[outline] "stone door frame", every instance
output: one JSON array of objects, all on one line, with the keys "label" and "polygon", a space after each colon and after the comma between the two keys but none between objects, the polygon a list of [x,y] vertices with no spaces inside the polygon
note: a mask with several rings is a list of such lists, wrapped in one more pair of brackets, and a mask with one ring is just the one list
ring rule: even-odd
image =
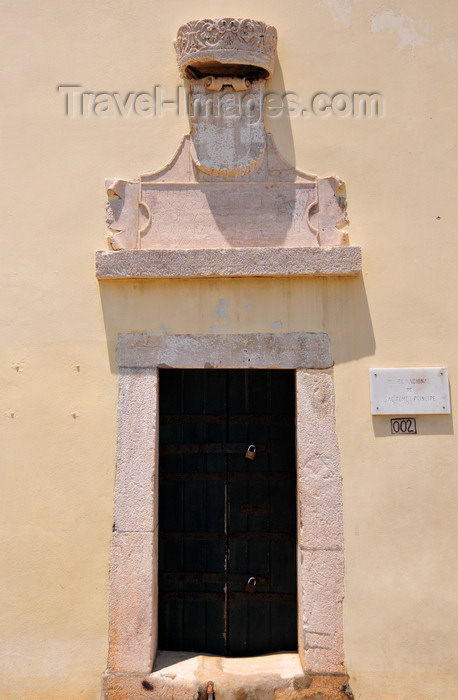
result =
[{"label": "stone door frame", "polygon": [[249,334],[231,335],[170,335],[133,333],[120,335],[117,350],[119,378],[118,427],[114,520],[110,578],[109,648],[108,674],[132,676],[151,673],[157,649],[158,496],[158,369],[162,367],[183,368],[263,368],[296,370],[297,549],[298,601],[298,652],[304,671],[314,674],[344,674],[342,611],[344,585],[343,518],[339,451],[335,432],[333,375],[328,336],[324,333]]}]

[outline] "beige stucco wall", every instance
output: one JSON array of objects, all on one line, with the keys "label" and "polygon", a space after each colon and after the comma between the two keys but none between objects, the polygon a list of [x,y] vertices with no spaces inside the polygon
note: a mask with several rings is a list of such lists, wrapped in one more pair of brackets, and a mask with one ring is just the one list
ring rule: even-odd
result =
[{"label": "beige stucco wall", "polygon": [[[335,364],[337,431],[342,461],[346,550],[345,651],[351,684],[357,700],[451,700],[458,697],[456,625],[457,450],[452,416],[418,417],[418,436],[389,436],[389,418],[370,418],[368,367],[448,365],[453,403],[458,383],[456,309],[456,142],[458,23],[454,0],[432,4],[423,0],[317,0],[193,2],[101,1],[6,0],[1,7],[3,66],[3,200],[1,380],[2,384],[1,587],[1,697],[25,700],[98,699],[107,655],[108,567],[111,535],[116,441],[117,370],[113,352],[120,332],[221,333],[327,331]],[[380,92],[385,102],[384,118],[279,118],[266,121],[283,155],[298,168],[321,175],[337,174],[347,182],[351,243],[363,247],[363,275],[359,279],[96,282],[93,251],[105,248],[104,181],[107,177],[132,178],[160,167],[172,156],[188,121],[170,111],[161,117],[67,118],[58,85],[78,84],[88,91],[142,92],[161,84],[165,99],[174,99],[178,78],[172,42],[179,24],[192,18],[248,15],[274,24],[279,31],[278,62],[270,90],[296,92],[305,107],[316,92]]]}]

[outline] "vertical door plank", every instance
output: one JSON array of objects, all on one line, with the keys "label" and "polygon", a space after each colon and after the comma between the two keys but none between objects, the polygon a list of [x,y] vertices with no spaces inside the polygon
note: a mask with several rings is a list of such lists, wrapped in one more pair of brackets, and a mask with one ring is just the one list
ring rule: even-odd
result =
[{"label": "vertical door plank", "polygon": [[[224,537],[225,517],[225,454],[206,454],[202,447],[208,442],[225,442],[225,423],[208,423],[207,415],[225,415],[226,383],[224,374],[218,373],[209,378],[207,370],[160,370],[160,445],[196,446],[198,450],[184,453],[162,452],[160,458],[159,536],[160,540],[159,585],[159,646],[164,649],[224,654],[226,649],[224,630],[225,622],[224,583],[205,582],[200,575],[210,572],[225,574],[226,544]],[[211,481],[204,476],[208,473],[220,474],[223,480]],[[212,534],[221,535],[216,539],[212,538]]]}]

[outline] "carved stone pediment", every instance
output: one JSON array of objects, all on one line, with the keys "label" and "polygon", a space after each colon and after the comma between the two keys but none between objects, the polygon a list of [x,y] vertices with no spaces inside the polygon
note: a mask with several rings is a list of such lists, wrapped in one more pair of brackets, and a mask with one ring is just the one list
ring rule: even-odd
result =
[{"label": "carved stone pediment", "polygon": [[183,140],[177,155],[162,171],[141,177],[138,181],[107,181],[107,188],[109,199],[107,220],[110,230],[109,239],[113,249],[177,249],[255,247],[293,247],[327,245],[343,245],[346,235],[339,227],[347,223],[342,182],[335,178],[321,179],[303,174],[287,166],[281,159],[269,135],[266,140],[266,146],[261,163],[251,176],[231,181],[223,181],[208,177],[199,177],[199,166],[192,157],[190,137],[186,136]]},{"label": "carved stone pediment", "polygon": [[[295,249],[345,246],[348,242],[344,226],[348,223],[344,183],[337,177],[321,178],[301,172],[286,163],[277,150],[270,134],[265,132],[263,114],[266,78],[272,74],[276,42],[276,29],[254,20],[226,18],[190,22],[180,28],[175,46],[180,70],[190,78],[190,133],[184,137],[174,157],[164,168],[133,181],[107,180],[108,205],[107,210],[108,239],[113,251],[184,251],[269,249],[269,256],[277,249]],[[355,274],[361,262],[356,254],[350,274]]]}]

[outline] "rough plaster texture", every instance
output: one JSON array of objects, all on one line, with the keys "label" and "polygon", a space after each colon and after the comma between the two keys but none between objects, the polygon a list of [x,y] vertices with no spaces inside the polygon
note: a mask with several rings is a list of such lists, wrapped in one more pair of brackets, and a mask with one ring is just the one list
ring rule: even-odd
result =
[{"label": "rough plaster texture", "polygon": [[[332,365],[327,334],[290,334],[171,336],[160,334],[125,334],[120,336],[117,355],[119,364],[118,459],[115,518],[111,575],[109,672],[105,680],[105,695],[109,699],[134,697],[128,693],[139,692],[138,698],[149,690],[139,684],[138,674],[151,670],[157,643],[157,484],[158,454],[157,445],[158,395],[157,367],[269,367],[296,368],[297,388],[298,610],[299,657],[306,672],[325,677],[345,674],[342,633],[342,608],[344,568],[339,456],[334,427],[333,381],[329,370],[301,369],[306,366],[328,368]],[[284,700],[315,695],[298,695],[297,678],[293,672],[280,682],[277,668],[268,678],[255,668],[261,661],[251,659],[252,698]],[[147,680],[160,698],[171,692],[176,699],[198,690],[202,677],[180,684],[171,673]],[[240,697],[234,692],[250,683],[233,668],[237,682],[224,681],[227,692],[220,700]],[[328,679],[331,684],[323,698],[338,698],[335,682]],[[218,668],[225,677],[229,671],[220,669],[228,660],[220,659],[213,668],[213,676]]]},{"label": "rough plaster texture", "polygon": [[129,333],[119,335],[117,354],[118,367],[129,368],[170,367],[185,368],[264,368],[293,369],[306,367],[319,369],[331,367],[333,363],[330,353],[328,337],[326,333],[305,333],[241,334],[179,335]]},{"label": "rough plaster texture", "polygon": [[100,251],[96,252],[96,274],[99,279],[164,278],[244,277],[337,276],[357,276],[361,271],[361,248],[352,246],[342,247],[269,248],[247,248],[184,250],[146,250]]}]

